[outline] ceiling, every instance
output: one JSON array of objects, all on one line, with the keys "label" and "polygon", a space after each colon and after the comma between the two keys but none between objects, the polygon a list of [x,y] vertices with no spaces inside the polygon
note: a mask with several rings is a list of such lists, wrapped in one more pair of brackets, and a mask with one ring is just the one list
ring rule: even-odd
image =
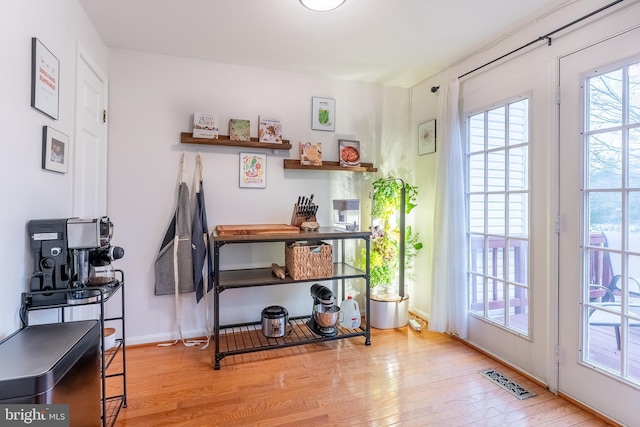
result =
[{"label": "ceiling", "polygon": [[315,74],[327,77],[404,87],[410,87],[475,53],[506,35],[563,5],[577,1],[559,0],[349,0],[340,8],[330,12],[312,12],[294,0],[79,0],[106,44],[113,47],[263,68]]}]

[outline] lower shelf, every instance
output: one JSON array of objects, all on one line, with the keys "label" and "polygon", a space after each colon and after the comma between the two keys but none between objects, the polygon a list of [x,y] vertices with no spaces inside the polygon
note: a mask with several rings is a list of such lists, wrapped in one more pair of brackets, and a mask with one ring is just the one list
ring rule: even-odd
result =
[{"label": "lower shelf", "polygon": [[105,423],[102,425],[110,426],[114,426],[121,408],[123,407],[124,400],[124,396],[116,396],[107,398],[105,403],[106,405],[106,410]]},{"label": "lower shelf", "polygon": [[255,323],[221,326],[219,337],[218,350],[215,356],[215,369],[219,369],[221,360],[227,356],[242,354],[259,351],[302,345],[314,342],[327,341],[361,336],[365,337],[365,344],[370,346],[370,332],[362,327],[355,329],[351,329],[340,326],[337,327],[337,334],[329,336],[319,334],[311,330],[307,324],[308,316],[290,318],[286,333],[283,337],[275,338],[266,338],[262,332],[261,323]]}]

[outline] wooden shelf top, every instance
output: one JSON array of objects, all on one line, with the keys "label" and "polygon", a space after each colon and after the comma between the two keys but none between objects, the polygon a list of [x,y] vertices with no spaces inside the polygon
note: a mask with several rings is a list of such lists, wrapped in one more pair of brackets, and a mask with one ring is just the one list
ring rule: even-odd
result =
[{"label": "wooden shelf top", "polygon": [[377,172],[377,168],[373,167],[373,163],[363,163],[359,166],[340,166],[339,162],[335,161],[322,161],[322,165],[318,166],[306,165],[301,165],[299,160],[295,159],[284,159],[284,169],[313,170],[326,170],[341,171],[364,172]]},{"label": "wooden shelf top", "polygon": [[219,135],[218,139],[194,138],[192,133],[188,132],[181,132],[181,143],[186,144],[196,144],[222,146],[244,147],[255,148],[263,148],[277,150],[291,150],[291,145],[289,140],[285,140],[281,143],[271,143],[259,142],[258,138],[251,138],[251,141],[241,141],[231,140],[228,135]]}]

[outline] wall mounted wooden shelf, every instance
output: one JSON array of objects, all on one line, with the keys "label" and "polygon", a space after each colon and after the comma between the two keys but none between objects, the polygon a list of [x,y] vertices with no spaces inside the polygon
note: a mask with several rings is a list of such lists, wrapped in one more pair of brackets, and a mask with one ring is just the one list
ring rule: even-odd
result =
[{"label": "wall mounted wooden shelf", "polygon": [[291,145],[289,141],[284,139],[282,143],[271,143],[259,142],[257,138],[251,138],[251,141],[242,141],[230,140],[229,135],[219,135],[218,139],[194,138],[192,133],[186,132],[181,132],[181,143],[186,144],[197,144],[221,146],[248,147],[251,148],[263,148],[277,150],[291,150]]},{"label": "wall mounted wooden shelf", "polygon": [[301,165],[299,160],[295,159],[284,159],[284,169],[313,170],[328,170],[341,171],[364,172],[377,172],[377,168],[373,167],[373,163],[361,163],[361,166],[340,166],[339,162],[335,161],[322,161],[322,165],[318,166],[305,165]]}]

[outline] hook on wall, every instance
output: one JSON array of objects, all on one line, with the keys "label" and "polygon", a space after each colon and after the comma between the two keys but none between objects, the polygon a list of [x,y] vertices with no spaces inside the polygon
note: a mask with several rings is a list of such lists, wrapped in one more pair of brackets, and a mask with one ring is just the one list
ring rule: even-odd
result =
[{"label": "hook on wall", "polygon": [[431,88],[431,92],[433,93],[437,93],[440,87],[441,86],[432,86]]}]

